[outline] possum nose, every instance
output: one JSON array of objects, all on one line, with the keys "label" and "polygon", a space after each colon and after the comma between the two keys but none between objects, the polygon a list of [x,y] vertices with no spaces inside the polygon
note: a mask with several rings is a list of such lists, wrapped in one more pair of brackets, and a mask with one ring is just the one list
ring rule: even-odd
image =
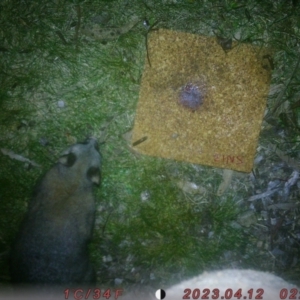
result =
[{"label": "possum nose", "polygon": [[92,138],[88,138],[85,142],[85,144],[92,145],[99,153],[99,146],[98,142],[95,138],[91,137]]}]

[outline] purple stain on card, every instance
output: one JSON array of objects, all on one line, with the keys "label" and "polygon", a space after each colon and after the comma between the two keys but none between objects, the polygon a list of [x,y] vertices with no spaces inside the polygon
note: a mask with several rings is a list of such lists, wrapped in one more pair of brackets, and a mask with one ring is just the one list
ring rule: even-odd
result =
[{"label": "purple stain on card", "polygon": [[205,92],[205,88],[203,84],[198,85],[193,83],[187,83],[187,84],[180,88],[179,95],[179,104],[193,111],[197,110],[203,103],[204,101]]}]

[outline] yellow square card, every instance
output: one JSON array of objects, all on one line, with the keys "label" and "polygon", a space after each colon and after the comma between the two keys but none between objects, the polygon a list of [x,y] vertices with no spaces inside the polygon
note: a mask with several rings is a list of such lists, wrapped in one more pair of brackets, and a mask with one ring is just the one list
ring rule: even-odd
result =
[{"label": "yellow square card", "polygon": [[150,64],[147,60],[143,74],[132,139],[132,146],[138,152],[149,155],[247,172],[251,171],[270,83],[270,67],[266,65],[268,56],[266,50],[252,45],[233,43],[231,49],[225,51],[215,38],[168,30],[160,29],[149,34],[148,43],[148,52]]}]

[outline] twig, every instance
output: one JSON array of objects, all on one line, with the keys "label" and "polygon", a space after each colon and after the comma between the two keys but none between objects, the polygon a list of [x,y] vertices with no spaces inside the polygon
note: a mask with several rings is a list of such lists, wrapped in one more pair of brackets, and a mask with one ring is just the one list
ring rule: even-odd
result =
[{"label": "twig", "polygon": [[81,9],[80,5],[76,5],[77,17],[78,18],[77,23],[75,29],[75,34],[74,38],[76,46],[76,50],[78,50],[78,39],[79,31],[81,24]]}]

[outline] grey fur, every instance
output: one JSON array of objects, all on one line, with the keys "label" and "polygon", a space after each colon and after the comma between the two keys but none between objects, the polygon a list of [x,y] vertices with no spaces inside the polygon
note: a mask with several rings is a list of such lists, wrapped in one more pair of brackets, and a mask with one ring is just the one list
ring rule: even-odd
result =
[{"label": "grey fur", "polygon": [[[292,295],[291,290],[292,288],[296,288],[296,286],[286,282],[281,278],[269,273],[251,270],[245,270],[229,269],[227,270],[209,272],[205,272],[202,274],[189,280],[183,281],[165,290],[166,294],[165,300],[199,299],[239,299],[233,295],[240,289],[242,296],[240,299],[250,299],[250,294],[247,292],[253,289],[252,299],[254,299],[262,292],[260,299],[269,300],[276,300],[283,299],[279,292],[283,289],[287,289],[287,298]],[[122,295],[122,300],[131,300],[135,299],[140,300],[156,300],[154,293],[132,293]],[[214,288],[219,290],[219,295],[213,293]],[[229,289],[232,289],[233,294],[231,295]],[[200,289],[200,296],[198,292],[196,289]],[[261,289],[260,293],[258,289]]]},{"label": "grey fur", "polygon": [[[226,270],[207,273],[206,272],[199,276],[189,280],[180,283],[168,289],[167,291],[165,300],[172,300],[183,299],[184,290],[188,288],[193,292],[196,288],[201,289],[201,296],[199,299],[203,296],[203,289],[209,289],[209,300],[213,295],[212,290],[216,288],[220,290],[220,297],[225,295],[227,289],[232,289],[234,295],[240,288],[242,295],[241,300],[245,295],[246,299],[250,299],[248,291],[253,288],[253,294],[252,299],[259,295],[257,289],[262,289],[261,299],[268,300],[273,300],[280,299],[280,290],[284,288],[288,289],[288,292],[294,286],[288,283],[281,278],[269,273],[250,270],[239,270],[230,269]],[[233,295],[227,299],[236,299]],[[190,294],[190,298],[193,299],[192,294]]]}]

